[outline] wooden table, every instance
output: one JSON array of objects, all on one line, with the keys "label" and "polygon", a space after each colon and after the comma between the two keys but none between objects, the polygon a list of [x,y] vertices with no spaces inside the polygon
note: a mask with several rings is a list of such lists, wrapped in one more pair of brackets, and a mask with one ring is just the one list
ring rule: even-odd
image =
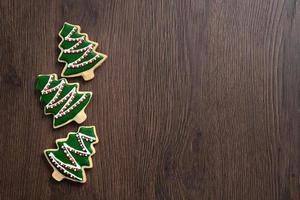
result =
[{"label": "wooden table", "polygon": [[[1,94],[0,101],[0,200],[21,199],[108,199],[138,199],[253,200],[300,200],[300,2],[295,0],[251,0],[245,1],[225,0],[166,0],[162,1],[138,0],[117,1],[113,0],[90,1],[68,0],[64,1],[52,0],[27,1],[0,0],[0,90]],[[82,31],[89,34],[90,39],[99,43],[98,51],[108,54],[109,58],[102,67],[96,70],[96,76],[92,81],[84,82],[81,78],[69,79],[70,82],[79,82],[82,90],[93,91],[93,98],[86,110],[88,118],[83,125],[96,125],[100,142],[96,146],[97,153],[93,158],[94,168],[87,171],[87,183],[82,185],[68,181],[56,182],[51,177],[52,170],[42,153],[45,148],[55,148],[55,139],[65,137],[68,132],[77,130],[78,125],[73,123],[57,130],[52,129],[52,117],[44,115],[35,86],[36,76],[41,73],[60,73],[64,64],[57,63],[59,38],[57,34],[65,21],[81,25]]]}]

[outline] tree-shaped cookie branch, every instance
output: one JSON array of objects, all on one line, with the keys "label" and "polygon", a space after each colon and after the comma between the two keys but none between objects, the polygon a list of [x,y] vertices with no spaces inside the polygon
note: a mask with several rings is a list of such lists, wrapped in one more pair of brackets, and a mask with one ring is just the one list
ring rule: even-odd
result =
[{"label": "tree-shaped cookie branch", "polygon": [[85,168],[92,168],[92,161],[91,156],[96,152],[93,145],[97,143],[98,141],[95,128],[94,126],[81,126],[78,130],[78,132],[70,132],[67,138],[60,139],[56,140],[57,149],[45,149],[44,153],[49,163],[54,170],[52,176],[55,180],[60,181],[65,178],[73,181],[82,183],[86,182]]},{"label": "tree-shaped cookie branch", "polygon": [[61,52],[57,60],[66,64],[61,74],[62,77],[73,77],[82,76],[85,81],[90,80],[94,78],[94,70],[102,64],[106,59],[107,55],[100,53],[95,51],[98,45],[98,43],[89,40],[88,35],[80,32],[80,26],[67,23],[65,23],[59,34],[62,40],[59,46]]},{"label": "tree-shaped cookie branch", "polygon": [[44,107],[44,113],[47,115],[51,114],[54,115],[53,120],[53,127],[56,128],[63,126],[69,123],[73,120],[80,124],[84,121],[87,117],[84,111],[92,96],[92,92],[79,92],[79,83],[69,84],[65,78],[57,80],[57,74],[46,74],[44,75],[39,75],[37,78],[37,82],[36,87],[41,93],[40,101]]}]

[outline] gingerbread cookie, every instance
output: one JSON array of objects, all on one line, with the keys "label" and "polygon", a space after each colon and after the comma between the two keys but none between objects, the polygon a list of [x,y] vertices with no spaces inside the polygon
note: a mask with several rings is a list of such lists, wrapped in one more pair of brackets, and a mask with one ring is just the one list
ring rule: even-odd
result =
[{"label": "gingerbread cookie", "polygon": [[95,154],[95,150],[93,145],[97,143],[98,139],[96,133],[95,126],[81,126],[77,132],[70,132],[66,138],[56,140],[57,149],[45,149],[44,153],[49,163],[54,170],[52,176],[55,180],[60,181],[65,178],[73,181],[82,183],[86,182],[85,168],[92,168],[93,167],[91,156]]},{"label": "gingerbread cookie", "polygon": [[62,77],[75,77],[82,76],[85,81],[90,80],[94,78],[94,70],[98,67],[107,59],[107,55],[100,53],[95,51],[98,45],[98,43],[89,40],[88,35],[80,32],[80,26],[67,23],[63,23],[65,24],[59,33],[59,35],[62,40],[59,46],[61,52],[57,61],[65,63],[64,69],[61,74]]},{"label": "gingerbread cookie", "polygon": [[37,77],[37,82],[36,87],[41,93],[40,101],[44,107],[44,113],[47,115],[51,114],[54,115],[53,120],[53,127],[58,128],[67,124],[71,122],[71,121],[75,121],[79,124],[83,122],[87,117],[84,111],[92,96],[92,92],[79,92],[79,83],[68,83],[66,79],[57,79],[57,74],[42,74]]}]

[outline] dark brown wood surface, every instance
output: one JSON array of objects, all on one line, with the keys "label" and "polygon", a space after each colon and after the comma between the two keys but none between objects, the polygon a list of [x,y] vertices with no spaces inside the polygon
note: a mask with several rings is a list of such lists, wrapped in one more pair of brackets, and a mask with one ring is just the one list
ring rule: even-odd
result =
[{"label": "dark brown wood surface", "polygon": [[[0,199],[44,199],[102,199],[106,200],[123,199],[135,200],[148,199],[238,200],[300,200],[300,1],[294,0],[138,0],[117,1],[113,0],[90,1],[68,0],[64,1],[52,0],[27,1],[0,0],[0,7],[0,163]],[[109,58],[102,67],[97,70],[95,79],[85,83],[81,78],[69,79],[70,83],[79,81],[81,89],[93,91],[93,98],[86,110],[88,118],[82,125],[96,125],[100,142],[95,146],[97,151],[93,158],[94,168],[87,171],[88,183],[81,185],[69,181],[57,182],[51,178],[52,170],[42,153],[44,149],[55,147],[55,139],[65,137],[68,132],[77,130],[78,125],[73,123],[57,130],[52,129],[52,118],[44,115],[35,86],[35,79],[38,73],[60,73],[64,64],[57,62],[59,38],[57,34],[65,21],[81,25],[82,31],[88,33],[91,39],[99,43],[98,51],[108,54]]]}]

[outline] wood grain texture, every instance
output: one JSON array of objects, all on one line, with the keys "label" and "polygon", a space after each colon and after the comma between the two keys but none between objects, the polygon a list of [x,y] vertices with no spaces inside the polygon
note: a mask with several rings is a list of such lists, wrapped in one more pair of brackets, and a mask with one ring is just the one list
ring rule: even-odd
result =
[{"label": "wood grain texture", "polygon": [[[296,0],[253,0],[249,1],[223,0],[173,0],[143,1],[139,0],[121,1],[110,0],[92,1],[69,0],[33,1],[0,0],[0,7],[0,125],[0,199],[100,199],[140,199],[267,200],[300,200],[300,20],[300,2]],[[84,83],[80,78],[68,80],[72,82],[80,81],[82,90],[94,91],[93,99],[86,110],[88,118],[83,125],[96,125],[100,142],[95,146],[97,151],[93,158],[94,168],[87,171],[87,183],[82,185],[65,181],[58,183],[51,179],[52,170],[42,155],[43,149],[55,147],[55,139],[65,137],[69,131],[77,130],[78,126],[74,123],[57,130],[53,130],[51,117],[44,116],[35,87],[35,80],[37,73],[60,73],[64,65],[57,62],[58,50],[58,32],[65,21],[81,25],[82,31],[89,34],[90,39],[99,43],[98,51],[108,54],[109,58],[102,67],[95,71],[96,78]]]}]

